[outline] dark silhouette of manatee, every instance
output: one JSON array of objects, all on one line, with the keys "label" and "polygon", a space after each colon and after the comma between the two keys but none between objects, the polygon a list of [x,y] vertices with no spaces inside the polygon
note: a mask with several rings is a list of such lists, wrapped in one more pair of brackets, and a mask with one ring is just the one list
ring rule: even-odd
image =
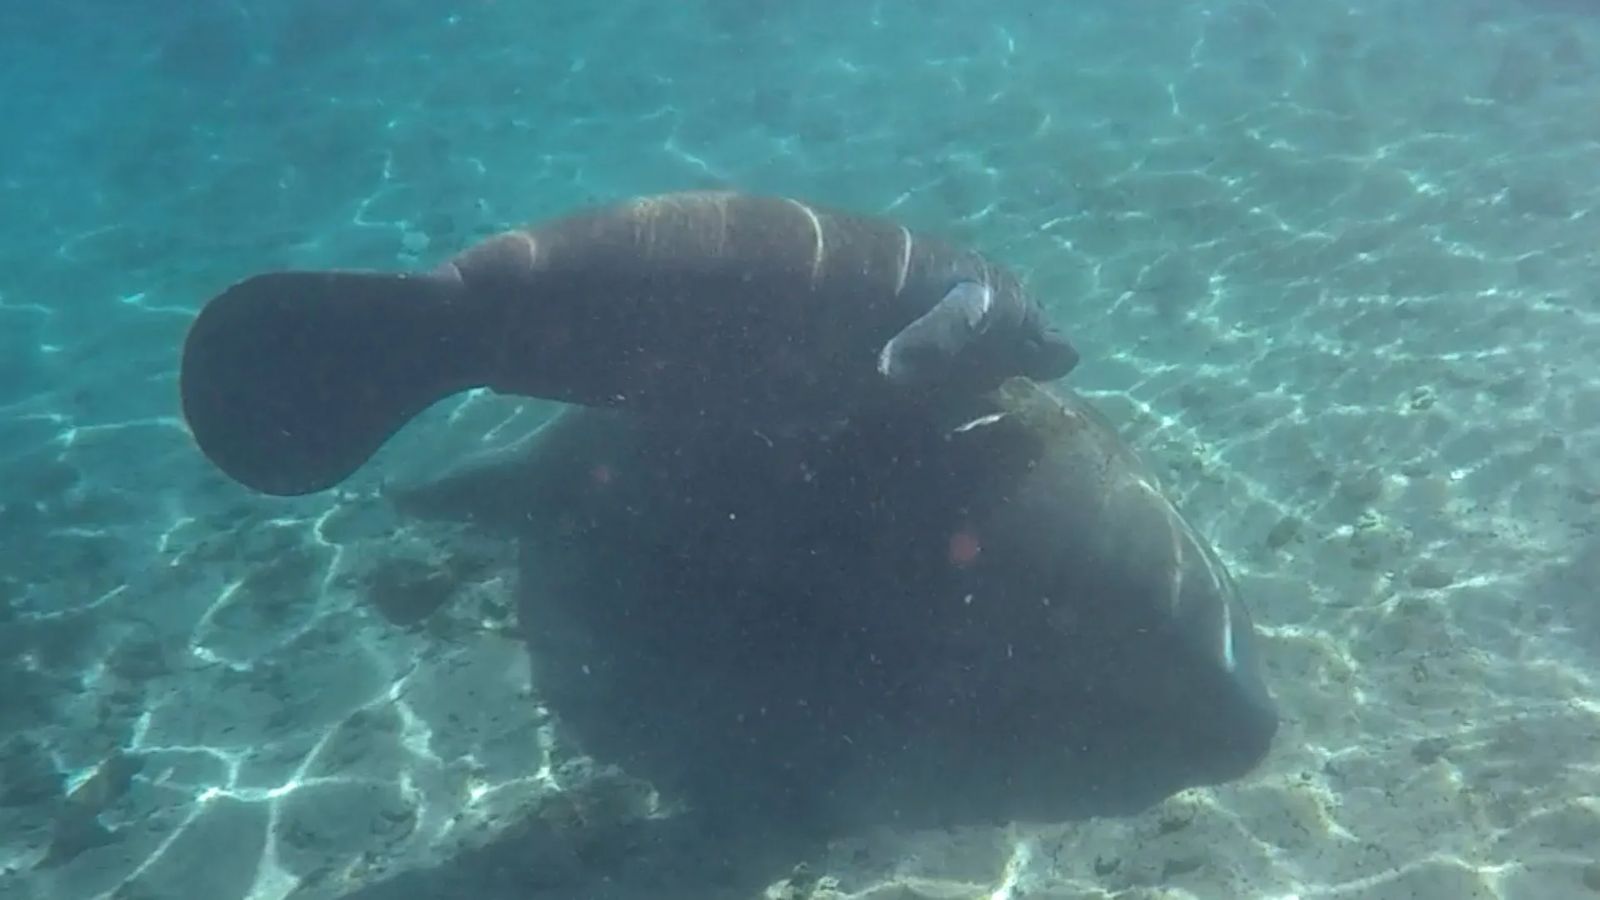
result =
[{"label": "dark silhouette of manatee", "polygon": [[841,431],[779,437],[695,423],[650,422],[600,409],[569,409],[527,442],[391,495],[403,513],[473,523],[521,542],[521,614],[541,695],[589,751],[705,811],[708,823],[733,822],[762,835],[801,822],[820,833],[884,823],[912,827],[1129,813],[1183,788],[1239,778],[1262,760],[1278,727],[1277,711],[1260,671],[1250,615],[1223,563],[1162,492],[1149,471],[1092,405],[1070,391],[1017,380],[939,412],[904,406],[899,416],[857,417]]},{"label": "dark silhouette of manatee", "polygon": [[977,254],[910,233],[894,222],[817,209],[796,200],[725,193],[682,193],[637,199],[489,238],[428,273],[278,272],[249,277],[206,303],[186,337],[180,379],[184,414],[201,450],[229,476],[261,492],[291,496],[328,488],[351,474],[408,420],[440,399],[471,388],[663,415],[779,424],[835,421],[881,405],[988,390],[1013,374],[1051,380],[1069,372],[1078,357],[1013,275]]}]

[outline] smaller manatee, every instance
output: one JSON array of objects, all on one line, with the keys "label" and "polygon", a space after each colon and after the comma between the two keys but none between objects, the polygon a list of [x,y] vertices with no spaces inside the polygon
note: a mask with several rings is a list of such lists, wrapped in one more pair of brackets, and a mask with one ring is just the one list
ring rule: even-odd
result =
[{"label": "smaller manatee", "polygon": [[1013,376],[1056,379],[1073,369],[1079,357],[1013,275],[975,253],[919,236],[890,221],[818,209],[796,200],[729,193],[683,193],[641,198],[489,238],[427,273],[273,272],[247,278],[205,304],[186,338],[180,375],[183,412],[201,450],[228,476],[263,493],[291,495],[320,491],[348,477],[408,420],[444,397],[475,387],[590,406],[621,407],[640,414],[775,427],[835,423],[864,411],[982,393]]}]

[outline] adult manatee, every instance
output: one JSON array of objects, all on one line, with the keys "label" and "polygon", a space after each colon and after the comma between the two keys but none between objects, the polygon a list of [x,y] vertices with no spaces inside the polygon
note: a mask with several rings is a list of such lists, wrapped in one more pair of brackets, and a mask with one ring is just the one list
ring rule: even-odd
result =
[{"label": "adult manatee", "polygon": [[590,750],[706,810],[710,818],[764,831],[803,821],[823,830],[885,822],[917,826],[1129,812],[1182,787],[1236,779],[1261,761],[1277,728],[1278,716],[1259,667],[1250,615],[1221,559],[1181,515],[1112,426],[1079,395],[1015,379],[934,415],[910,406],[902,416],[858,417],[840,431],[782,437],[697,423],[664,423],[593,409],[570,409],[521,446],[394,495],[402,510],[424,517],[470,520],[518,537],[522,548],[522,615],[542,696]]}]

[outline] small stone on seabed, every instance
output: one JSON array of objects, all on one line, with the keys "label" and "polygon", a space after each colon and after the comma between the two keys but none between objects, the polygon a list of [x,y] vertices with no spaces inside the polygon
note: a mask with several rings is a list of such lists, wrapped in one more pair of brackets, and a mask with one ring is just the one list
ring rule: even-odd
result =
[{"label": "small stone on seabed", "polygon": [[1453,583],[1455,577],[1445,567],[1436,561],[1426,560],[1417,565],[1410,574],[1410,581],[1413,586],[1428,589],[1436,589],[1446,587]]},{"label": "small stone on seabed", "polygon": [[1269,549],[1276,550],[1281,548],[1296,538],[1300,532],[1302,521],[1296,516],[1286,515],[1275,524],[1266,537],[1266,544]]},{"label": "small stone on seabed", "polygon": [[1368,504],[1378,499],[1383,494],[1384,478],[1382,472],[1375,468],[1369,468],[1357,473],[1353,473],[1339,483],[1339,493],[1344,500],[1357,504]]},{"label": "small stone on seabed", "polygon": [[1447,739],[1435,736],[1420,740],[1412,747],[1412,756],[1420,764],[1427,765],[1440,759],[1450,747]]}]

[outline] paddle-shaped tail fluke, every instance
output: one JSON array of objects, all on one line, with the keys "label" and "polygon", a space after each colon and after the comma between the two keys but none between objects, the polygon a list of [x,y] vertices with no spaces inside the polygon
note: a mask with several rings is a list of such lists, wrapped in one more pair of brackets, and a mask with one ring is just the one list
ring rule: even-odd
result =
[{"label": "paddle-shaped tail fluke", "polygon": [[488,330],[467,311],[462,282],[442,275],[347,272],[277,272],[249,277],[208,302],[192,325],[183,350],[180,378],[183,413],[202,452],[228,476],[257,491],[286,496],[306,494],[332,487],[355,471],[411,418],[447,395],[483,384]]}]

